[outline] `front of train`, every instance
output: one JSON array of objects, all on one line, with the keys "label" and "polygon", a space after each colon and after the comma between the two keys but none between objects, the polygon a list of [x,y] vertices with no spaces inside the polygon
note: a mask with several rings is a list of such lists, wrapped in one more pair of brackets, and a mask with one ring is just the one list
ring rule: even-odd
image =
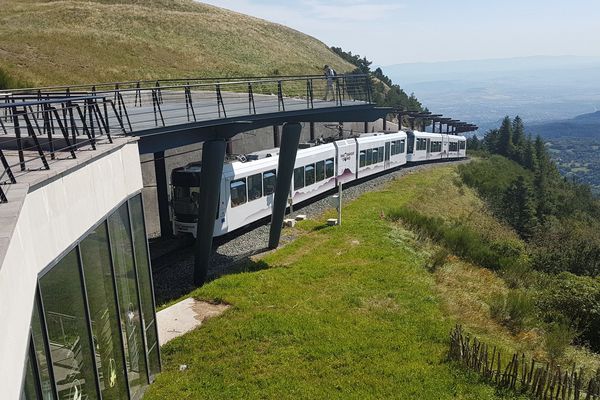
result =
[{"label": "front of train", "polygon": [[171,184],[172,192],[171,201],[173,228],[174,235],[187,234],[192,234],[195,238],[196,234],[196,224],[198,216],[201,163],[192,163],[187,166],[173,169],[171,176]]}]

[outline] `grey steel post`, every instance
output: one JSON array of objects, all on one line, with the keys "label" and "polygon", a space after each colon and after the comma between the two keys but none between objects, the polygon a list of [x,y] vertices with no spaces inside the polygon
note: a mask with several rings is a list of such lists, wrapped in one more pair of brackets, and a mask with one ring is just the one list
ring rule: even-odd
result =
[{"label": "grey steel post", "polygon": [[194,282],[197,285],[201,285],[205,282],[212,250],[213,233],[219,202],[220,187],[226,150],[226,144],[225,140],[212,140],[203,143],[202,154],[202,164],[200,177],[199,202],[199,206],[197,224],[197,231],[195,247]]},{"label": "grey steel post", "polygon": [[279,156],[276,182],[268,247],[272,249],[277,248],[280,238],[286,207],[289,192],[302,128],[301,123],[286,123],[283,127]]},{"label": "grey steel post", "polygon": [[165,161],[165,155],[164,151],[154,153],[154,164],[159,215],[161,237],[168,237],[172,236],[172,227],[170,219],[167,176]]},{"label": "grey steel post", "polygon": [[341,225],[342,219],[342,190],[343,192],[342,182],[339,182],[338,187],[338,204],[337,208],[338,214],[338,225]]}]

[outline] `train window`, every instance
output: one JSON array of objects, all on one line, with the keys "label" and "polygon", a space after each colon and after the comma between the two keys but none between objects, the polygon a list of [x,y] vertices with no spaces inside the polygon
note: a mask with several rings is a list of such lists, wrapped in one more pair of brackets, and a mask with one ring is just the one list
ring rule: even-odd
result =
[{"label": "train window", "polygon": [[305,167],[305,185],[307,186],[311,185],[315,183],[315,164],[310,164],[306,166]]},{"label": "train window", "polygon": [[245,203],[246,203],[247,199],[246,184],[246,178],[235,180],[230,183],[231,203],[232,207],[236,207]]},{"label": "train window", "polygon": [[304,178],[304,167],[299,167],[294,169],[294,190],[302,189],[305,185]]},{"label": "train window", "polygon": [[254,175],[248,177],[248,201],[252,201],[258,199],[262,197],[262,174],[258,174]]},{"label": "train window", "polygon": [[272,171],[267,171],[263,173],[263,180],[264,196],[267,196],[274,193],[275,189],[276,181],[276,171],[274,170],[270,170]]},{"label": "train window", "polygon": [[362,167],[366,166],[366,152],[364,151],[360,151],[359,158],[359,167]]},{"label": "train window", "polygon": [[454,152],[458,151],[458,143],[456,142],[450,142],[449,145],[449,150],[450,152]]},{"label": "train window", "polygon": [[373,149],[367,149],[366,152],[366,165],[371,165],[373,162]]},{"label": "train window", "polygon": [[422,138],[417,138],[417,142],[416,149],[418,151],[426,150],[427,148],[427,143],[426,139]]},{"label": "train window", "polygon": [[397,150],[396,141],[392,141],[390,144],[390,153],[392,156],[397,154]]},{"label": "train window", "polygon": [[378,152],[378,156],[377,161],[379,162],[383,162],[384,160],[384,147],[379,147]]},{"label": "train window", "polygon": [[325,179],[325,161],[320,161],[316,163],[316,180],[317,182],[321,181]]},{"label": "train window", "polygon": [[460,141],[459,143],[459,147],[462,151],[463,150],[466,148],[466,142],[464,141]]},{"label": "train window", "polygon": [[401,140],[396,143],[398,143],[398,147],[397,145],[398,150],[397,154],[404,154],[405,150],[405,140]]},{"label": "train window", "polygon": [[329,178],[334,176],[334,159],[332,158],[325,160],[325,169],[326,177]]}]

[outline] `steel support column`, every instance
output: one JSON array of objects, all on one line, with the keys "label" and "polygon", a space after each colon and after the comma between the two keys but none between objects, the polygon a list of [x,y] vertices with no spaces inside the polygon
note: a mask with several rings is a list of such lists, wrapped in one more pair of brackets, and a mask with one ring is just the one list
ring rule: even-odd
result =
[{"label": "steel support column", "polygon": [[314,141],[315,139],[315,124],[314,122],[310,122],[309,124],[310,132],[310,141]]},{"label": "steel support column", "polygon": [[273,139],[274,147],[279,149],[281,141],[280,134],[280,129],[278,125],[273,125]]},{"label": "steel support column", "polygon": [[279,242],[292,178],[302,127],[300,123],[286,123],[283,127],[281,146],[279,154],[278,166],[273,206],[268,247],[272,249],[277,248]]},{"label": "steel support column", "polygon": [[211,140],[203,143],[202,154],[202,165],[200,177],[199,204],[195,250],[194,273],[194,284],[201,285],[205,282],[212,250],[213,233],[219,202],[220,187],[226,150],[226,140]]},{"label": "steel support column", "polygon": [[154,163],[157,195],[161,237],[168,237],[172,236],[172,227],[170,219],[168,195],[168,186],[164,151],[154,153]]},{"label": "steel support column", "polygon": [[364,133],[368,133],[369,126],[368,122],[364,122]]}]

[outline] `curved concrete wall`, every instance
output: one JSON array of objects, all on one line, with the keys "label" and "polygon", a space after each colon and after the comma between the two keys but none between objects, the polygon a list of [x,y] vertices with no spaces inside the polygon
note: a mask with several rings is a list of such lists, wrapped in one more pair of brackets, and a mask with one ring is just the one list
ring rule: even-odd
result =
[{"label": "curved concrete wall", "polygon": [[120,203],[142,189],[142,177],[137,143],[129,140],[105,153],[37,188],[26,195],[3,262],[0,268],[0,386],[3,399],[19,399],[28,343],[30,322],[38,274],[61,255]]}]

